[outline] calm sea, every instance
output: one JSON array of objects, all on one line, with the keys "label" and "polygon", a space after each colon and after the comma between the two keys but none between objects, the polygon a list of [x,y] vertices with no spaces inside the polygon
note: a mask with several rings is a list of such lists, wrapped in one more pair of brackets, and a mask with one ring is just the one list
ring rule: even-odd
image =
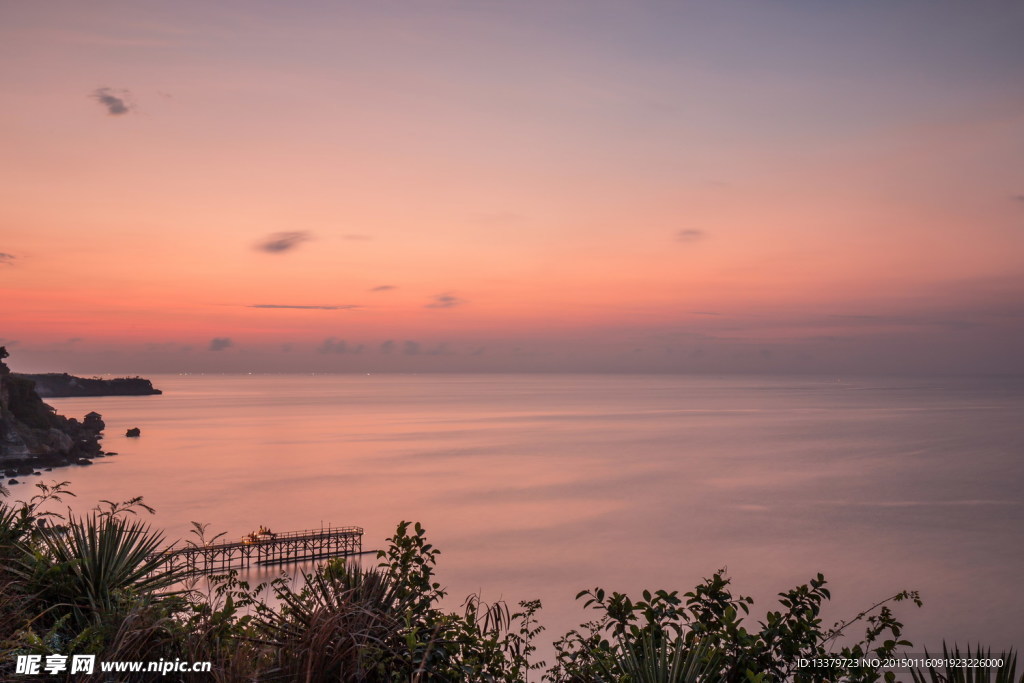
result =
[{"label": "calm sea", "polygon": [[[636,592],[643,588],[686,589],[725,566],[738,592],[752,595],[763,609],[776,593],[824,572],[834,595],[825,621],[836,621],[902,589],[919,589],[925,607],[899,606],[914,644],[938,647],[944,639],[1003,647],[1024,645],[1024,592],[1019,579],[1024,562],[1024,385],[1018,380],[608,376],[588,375],[210,375],[153,377],[163,396],[57,399],[50,402],[68,416],[98,410],[107,422],[106,449],[120,453],[87,467],[52,472],[73,482],[76,509],[142,494],[159,512],[152,519],[172,540],[185,537],[191,519],[236,538],[262,524],[281,532],[333,523],[365,526],[364,548],[378,548],[400,520],[421,520],[441,554],[439,576],[451,591],[453,608],[471,591],[482,591],[485,599],[543,599],[547,642],[589,617],[572,598],[579,590],[594,587]],[[124,438],[125,429],[138,426],[141,439]]]}]

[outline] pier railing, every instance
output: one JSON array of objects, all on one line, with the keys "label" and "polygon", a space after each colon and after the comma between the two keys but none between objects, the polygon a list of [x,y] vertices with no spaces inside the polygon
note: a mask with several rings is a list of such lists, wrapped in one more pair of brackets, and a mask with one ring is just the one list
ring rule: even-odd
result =
[{"label": "pier railing", "polygon": [[228,541],[204,545],[190,544],[182,546],[173,546],[152,556],[162,560],[164,569],[195,573],[211,573],[247,568],[253,565],[272,565],[348,556],[362,553],[362,542],[363,528],[356,526],[331,526],[322,528],[278,533],[252,534],[238,541]]}]

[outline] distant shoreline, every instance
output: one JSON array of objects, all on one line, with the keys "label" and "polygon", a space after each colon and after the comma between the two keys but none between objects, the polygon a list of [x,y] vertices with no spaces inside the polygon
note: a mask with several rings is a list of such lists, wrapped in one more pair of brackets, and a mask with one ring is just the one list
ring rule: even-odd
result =
[{"label": "distant shoreline", "polygon": [[162,394],[161,390],[154,388],[150,380],[139,377],[127,377],[108,379],[78,377],[65,373],[43,373],[39,374],[11,373],[16,377],[34,382],[36,392],[42,398],[157,395]]}]

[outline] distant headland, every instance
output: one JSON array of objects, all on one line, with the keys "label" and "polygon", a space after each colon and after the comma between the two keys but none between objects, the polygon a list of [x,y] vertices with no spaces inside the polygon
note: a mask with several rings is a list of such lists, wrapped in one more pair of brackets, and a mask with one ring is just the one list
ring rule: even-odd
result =
[{"label": "distant headland", "polygon": [[65,373],[50,373],[36,374],[12,373],[13,377],[34,382],[36,392],[41,398],[115,396],[157,395],[163,393],[158,389],[154,388],[150,380],[138,377],[129,378],[127,377],[108,379],[78,377]]},{"label": "distant headland", "polygon": [[7,483],[18,483],[17,476],[41,475],[41,470],[70,465],[90,465],[94,459],[106,455],[100,445],[105,425],[99,413],[89,412],[81,421],[59,415],[54,408],[43,402],[42,397],[160,394],[147,379],[123,378],[108,380],[78,378],[67,374],[13,374],[2,360],[10,354],[0,345],[0,474],[13,478]]}]

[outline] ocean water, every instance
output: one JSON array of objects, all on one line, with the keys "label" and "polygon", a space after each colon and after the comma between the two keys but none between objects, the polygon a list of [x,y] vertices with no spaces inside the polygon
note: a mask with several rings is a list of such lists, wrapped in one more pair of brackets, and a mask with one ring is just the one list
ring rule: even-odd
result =
[{"label": "ocean water", "polygon": [[[642,588],[687,590],[725,566],[737,592],[755,597],[754,619],[782,591],[824,572],[834,595],[824,619],[834,622],[904,588],[920,590],[925,607],[897,606],[915,651],[940,647],[943,639],[1000,648],[1024,646],[1024,596],[1019,579],[1024,560],[1024,384],[1022,380],[574,375],[210,375],[153,377],[163,396],[51,399],[63,415],[100,411],[108,424],[104,448],[119,455],[47,474],[72,481],[75,509],[140,495],[159,512],[150,519],[172,540],[186,537],[192,519],[236,538],[262,524],[281,531],[347,523],[365,527],[364,548],[379,548],[400,520],[420,520],[441,554],[438,573],[454,609],[469,592],[481,591],[486,600],[543,599],[544,642],[589,618],[573,595],[593,586],[638,593]],[[141,427],[140,439],[124,438],[126,428]]]}]

